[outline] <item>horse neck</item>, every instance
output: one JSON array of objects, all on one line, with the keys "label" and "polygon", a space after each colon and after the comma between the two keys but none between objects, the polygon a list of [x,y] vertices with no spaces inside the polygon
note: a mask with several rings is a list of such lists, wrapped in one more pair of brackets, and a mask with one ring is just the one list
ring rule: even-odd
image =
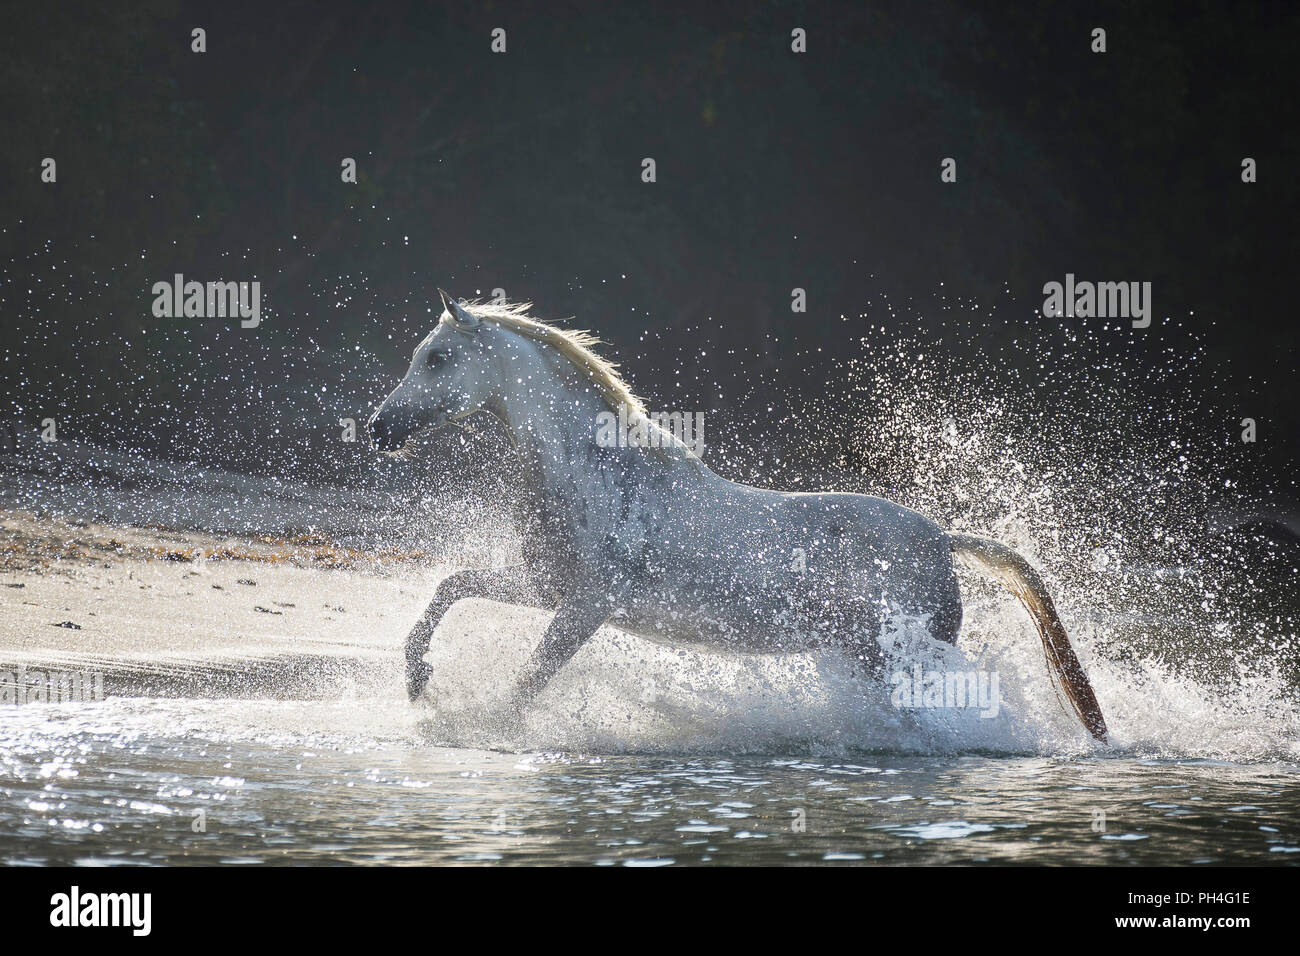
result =
[{"label": "horse neck", "polygon": [[488,404],[489,410],[503,421],[520,457],[529,480],[536,490],[558,492],[573,488],[575,474],[590,470],[597,457],[590,453],[596,442],[596,417],[609,408],[581,373],[564,357],[537,343],[525,342],[503,364],[500,389]]},{"label": "horse neck", "polygon": [[617,415],[584,374],[566,358],[540,343],[526,341],[503,358],[499,373],[500,386],[487,408],[504,422],[522,462],[529,491],[561,512],[592,513],[608,508],[611,488],[635,489],[638,497],[653,495],[651,473],[659,469],[675,469],[674,484],[680,490],[710,480],[712,473],[694,458],[657,455],[644,449],[624,448],[612,453],[610,449],[597,447],[598,416],[612,412]]}]

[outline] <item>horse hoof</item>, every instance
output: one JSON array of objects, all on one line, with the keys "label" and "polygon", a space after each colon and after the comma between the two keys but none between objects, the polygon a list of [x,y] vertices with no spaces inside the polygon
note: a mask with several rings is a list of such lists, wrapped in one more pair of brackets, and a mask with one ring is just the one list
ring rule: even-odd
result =
[{"label": "horse hoof", "polygon": [[406,683],[408,699],[413,702],[423,694],[431,673],[431,667],[422,661],[408,664],[406,674]]}]

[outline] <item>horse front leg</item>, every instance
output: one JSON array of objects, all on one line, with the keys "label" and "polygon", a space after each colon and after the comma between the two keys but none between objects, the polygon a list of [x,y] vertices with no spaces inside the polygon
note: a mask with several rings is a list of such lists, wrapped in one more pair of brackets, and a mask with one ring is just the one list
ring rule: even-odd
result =
[{"label": "horse front leg", "polygon": [[611,615],[613,609],[603,602],[579,604],[566,602],[560,607],[538,646],[530,657],[515,688],[513,699],[520,712],[545,688],[550,681]]},{"label": "horse front leg", "polygon": [[453,573],[439,583],[431,602],[406,638],[405,651],[407,693],[412,702],[424,691],[432,669],[424,660],[434,632],[449,608],[459,600],[472,597],[544,608],[552,607],[524,565],[497,569],[472,569]]}]

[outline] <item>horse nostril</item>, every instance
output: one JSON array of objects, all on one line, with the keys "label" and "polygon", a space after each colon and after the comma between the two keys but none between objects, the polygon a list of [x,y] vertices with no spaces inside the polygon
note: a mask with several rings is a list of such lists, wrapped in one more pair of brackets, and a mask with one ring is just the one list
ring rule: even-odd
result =
[{"label": "horse nostril", "polygon": [[378,447],[383,447],[388,436],[388,431],[386,423],[381,419],[375,418],[368,423],[368,429],[373,444]]}]

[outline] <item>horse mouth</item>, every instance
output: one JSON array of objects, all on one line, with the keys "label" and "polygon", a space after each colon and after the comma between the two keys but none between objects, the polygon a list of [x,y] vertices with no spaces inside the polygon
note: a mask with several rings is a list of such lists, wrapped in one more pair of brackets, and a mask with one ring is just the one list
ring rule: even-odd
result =
[{"label": "horse mouth", "polygon": [[390,433],[385,433],[372,437],[372,446],[381,453],[392,458],[407,459],[415,456],[415,439],[420,433],[436,426],[431,425],[414,429],[398,439]]},{"label": "horse mouth", "polygon": [[408,431],[404,434],[393,429],[388,422],[376,415],[367,424],[367,430],[369,434],[371,446],[376,450],[386,455],[397,457],[405,457],[409,455],[408,446],[416,431]]},{"label": "horse mouth", "polygon": [[406,459],[415,457],[415,439],[425,433],[437,430],[461,420],[473,414],[473,410],[452,414],[444,410],[439,410],[428,423],[416,426],[398,441],[382,422],[377,422],[378,430],[372,430],[371,443],[374,448],[388,457]]}]

